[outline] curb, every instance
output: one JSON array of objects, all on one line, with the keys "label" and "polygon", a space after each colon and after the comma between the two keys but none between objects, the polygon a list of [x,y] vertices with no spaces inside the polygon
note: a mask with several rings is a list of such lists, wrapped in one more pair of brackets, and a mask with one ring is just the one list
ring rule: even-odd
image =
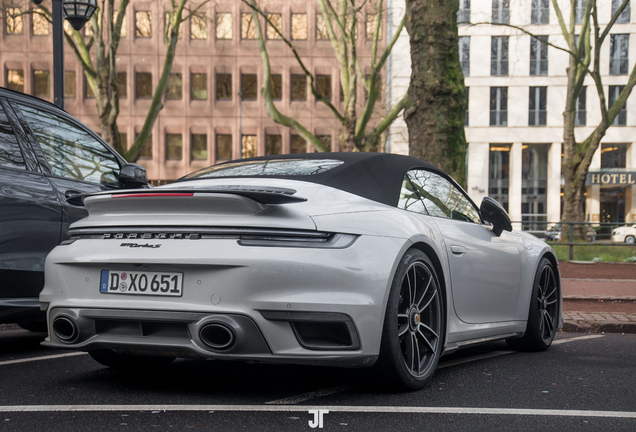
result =
[{"label": "curb", "polygon": [[600,322],[578,321],[564,321],[562,329],[563,332],[574,333],[611,333],[632,334],[636,334],[636,323],[610,322]]},{"label": "curb", "polygon": [[632,296],[603,296],[595,295],[591,296],[571,295],[562,295],[563,300],[586,300],[617,301],[636,301],[636,297]]}]

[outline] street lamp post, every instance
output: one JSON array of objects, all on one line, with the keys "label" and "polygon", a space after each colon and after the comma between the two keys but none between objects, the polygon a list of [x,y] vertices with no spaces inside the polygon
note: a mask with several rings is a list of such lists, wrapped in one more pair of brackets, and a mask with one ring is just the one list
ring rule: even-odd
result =
[{"label": "street lamp post", "polygon": [[[80,30],[83,26],[91,17],[95,11],[97,6],[96,0],[52,0],[53,40],[53,56],[54,104],[64,110],[64,73],[63,18],[66,18],[76,30]],[[41,4],[44,0],[33,0],[35,4]]]}]

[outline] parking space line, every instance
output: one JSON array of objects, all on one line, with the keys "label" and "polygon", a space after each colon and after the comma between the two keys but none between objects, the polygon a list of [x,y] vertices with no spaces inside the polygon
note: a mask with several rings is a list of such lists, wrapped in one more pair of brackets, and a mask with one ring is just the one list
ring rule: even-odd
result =
[{"label": "parking space line", "polygon": [[350,390],[356,387],[352,386],[338,386],[335,387],[319,390],[298,395],[273,401],[265,402],[266,405],[292,405],[307,401],[313,399],[330,395]]},{"label": "parking space line", "polygon": [[592,335],[588,335],[575,337],[571,338],[557,340],[552,342],[552,345],[557,345],[571,342],[576,341],[592,339],[603,337],[605,335],[593,334]]},{"label": "parking space line", "polygon": [[88,354],[85,352],[73,352],[69,353],[54,355],[43,356],[20,359],[4,361],[0,361],[0,366],[23,363],[31,362],[35,361],[48,360],[60,358],[70,357],[75,356],[84,355]]},{"label": "parking space line", "polygon": [[327,410],[331,413],[336,412],[397,414],[395,413],[416,414],[503,415],[530,416],[620,418],[636,419],[636,412],[612,411],[531,409],[464,407],[422,407],[400,406],[336,406],[262,405],[171,405],[159,404],[157,405],[38,405],[0,406],[0,412],[84,412],[143,411],[188,411],[199,412],[203,411],[212,412],[216,411],[225,412],[307,412],[311,410]]}]

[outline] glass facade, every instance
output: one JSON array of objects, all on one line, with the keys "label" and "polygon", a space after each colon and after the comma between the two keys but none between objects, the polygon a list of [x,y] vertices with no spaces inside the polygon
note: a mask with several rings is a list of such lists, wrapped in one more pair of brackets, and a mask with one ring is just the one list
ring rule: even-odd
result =
[{"label": "glass facade", "polygon": [[489,196],[497,200],[508,212],[509,196],[510,159],[511,144],[491,144],[489,154]]},{"label": "glass facade", "polygon": [[549,144],[524,144],[522,147],[522,205],[521,212],[522,214],[523,230],[540,231],[546,229],[547,215],[547,178],[548,156]]}]

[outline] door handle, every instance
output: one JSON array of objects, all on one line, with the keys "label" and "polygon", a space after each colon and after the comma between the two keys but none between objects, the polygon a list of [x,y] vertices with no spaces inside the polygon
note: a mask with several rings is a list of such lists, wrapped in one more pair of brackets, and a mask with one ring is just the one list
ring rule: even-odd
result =
[{"label": "door handle", "polygon": [[457,245],[451,245],[450,248],[453,254],[459,256],[460,256],[466,253],[467,251],[465,247]]}]

